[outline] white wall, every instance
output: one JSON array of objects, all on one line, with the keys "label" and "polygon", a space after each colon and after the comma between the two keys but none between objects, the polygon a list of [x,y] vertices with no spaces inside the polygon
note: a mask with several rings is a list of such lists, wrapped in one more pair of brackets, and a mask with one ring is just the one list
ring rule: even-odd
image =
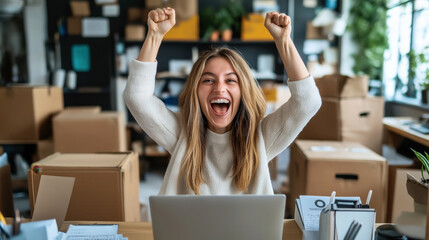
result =
[{"label": "white wall", "polygon": [[26,40],[27,58],[28,76],[30,84],[48,84],[48,75],[46,61],[46,57],[45,44],[47,28],[46,25],[46,12],[44,0],[29,0],[25,6],[24,11],[24,28]]},{"label": "white wall", "polygon": [[[352,68],[354,64],[354,60],[351,55],[357,52],[357,45],[353,42],[351,34],[349,31],[346,31],[340,40],[340,73],[346,75],[355,75],[352,69]],[[349,16],[349,11],[353,2],[352,0],[343,0],[342,3],[342,7],[341,11],[344,17],[350,21]]]}]

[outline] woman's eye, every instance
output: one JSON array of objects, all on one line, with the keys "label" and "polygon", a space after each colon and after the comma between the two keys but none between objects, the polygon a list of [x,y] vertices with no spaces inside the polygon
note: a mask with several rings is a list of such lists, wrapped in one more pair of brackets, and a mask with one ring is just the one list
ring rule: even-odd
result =
[{"label": "woman's eye", "polygon": [[209,79],[205,79],[201,81],[204,83],[210,83],[214,81],[210,79]]},{"label": "woman's eye", "polygon": [[234,79],[228,79],[227,81],[233,83],[238,81]]}]

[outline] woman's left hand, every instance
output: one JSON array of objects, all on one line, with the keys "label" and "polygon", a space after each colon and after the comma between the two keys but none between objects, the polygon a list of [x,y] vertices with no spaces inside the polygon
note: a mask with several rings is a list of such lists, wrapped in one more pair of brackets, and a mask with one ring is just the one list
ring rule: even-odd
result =
[{"label": "woman's left hand", "polygon": [[265,26],[268,30],[275,40],[285,39],[290,37],[291,31],[291,21],[290,17],[283,13],[274,12],[270,12],[266,14],[265,22]]}]

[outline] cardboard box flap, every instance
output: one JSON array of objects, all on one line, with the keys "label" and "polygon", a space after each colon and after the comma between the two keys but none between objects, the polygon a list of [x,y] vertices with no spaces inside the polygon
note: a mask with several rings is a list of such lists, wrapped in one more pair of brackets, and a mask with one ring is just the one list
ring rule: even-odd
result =
[{"label": "cardboard box flap", "polygon": [[320,95],[323,97],[366,97],[368,92],[369,81],[369,77],[365,75],[361,76],[356,76],[350,77],[345,75],[335,74],[327,75],[316,79],[316,83],[319,89]]},{"label": "cardboard box flap", "polygon": [[330,160],[335,161],[337,160],[342,161],[345,159],[349,160],[366,161],[387,161],[382,157],[361,144],[356,142],[352,142],[322,141],[300,141],[296,141],[297,145],[301,148],[310,161],[325,160]]},{"label": "cardboard box flap", "polygon": [[100,167],[107,168],[118,168],[122,166],[129,155],[129,153],[120,153],[116,154],[106,153],[82,154],[77,153],[75,154],[62,154],[56,153],[38,162],[32,164],[32,169],[37,166],[38,167],[74,167],[85,168],[92,167],[96,168]]}]

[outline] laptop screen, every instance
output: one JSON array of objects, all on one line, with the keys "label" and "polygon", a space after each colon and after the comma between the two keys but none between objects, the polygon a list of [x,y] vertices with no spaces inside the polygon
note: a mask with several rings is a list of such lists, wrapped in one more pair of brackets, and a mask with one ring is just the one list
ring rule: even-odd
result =
[{"label": "laptop screen", "polygon": [[152,220],[153,231],[155,240],[169,240],[173,239],[180,240],[199,240],[203,239],[208,240],[230,239],[239,240],[259,239],[270,240],[278,240],[282,239],[285,208],[285,195],[277,194],[279,195],[231,195],[199,196],[191,195],[169,196],[151,196],[149,200]]}]

